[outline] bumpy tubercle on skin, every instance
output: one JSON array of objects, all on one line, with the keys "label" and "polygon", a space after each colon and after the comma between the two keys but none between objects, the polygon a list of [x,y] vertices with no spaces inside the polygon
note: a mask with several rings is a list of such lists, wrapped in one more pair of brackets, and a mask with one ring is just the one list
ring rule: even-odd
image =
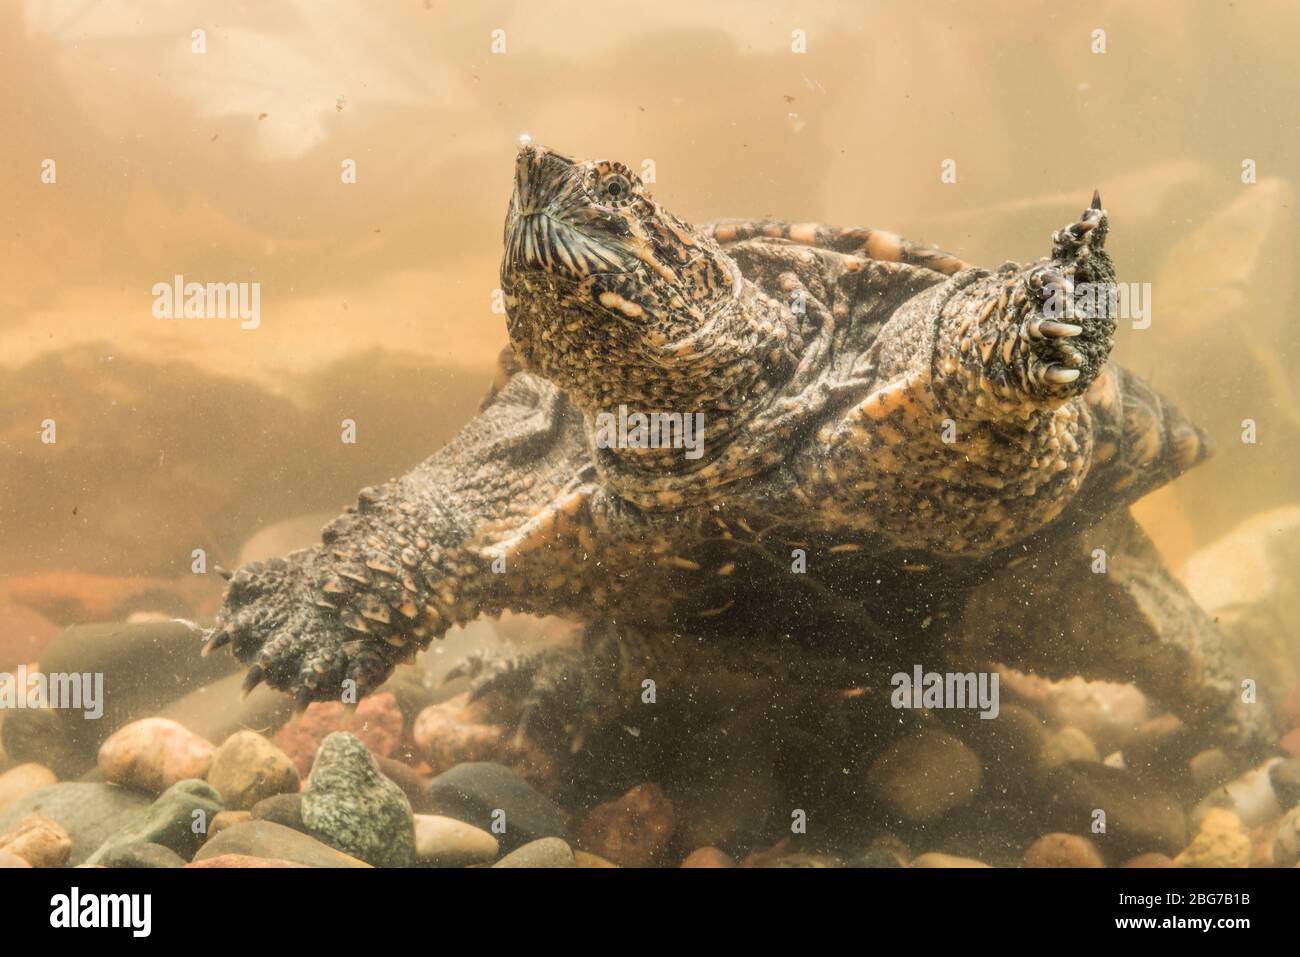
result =
[{"label": "bumpy tubercle on skin", "polygon": [[[696,330],[676,338],[590,314],[576,294],[566,307],[535,293],[535,280],[528,276],[515,281],[514,290],[540,304],[552,305],[558,315],[549,319],[535,310],[527,324],[545,329],[546,349],[531,348],[529,337],[517,332],[516,347],[524,367],[558,383],[590,419],[601,413],[617,414],[621,406],[634,412],[702,413],[709,450],[721,450],[736,427],[752,417],[755,409],[777,390],[797,362],[803,347],[802,330],[787,306],[762,293],[754,284],[742,278],[732,264],[736,292],[709,311]],[[687,459],[674,448],[623,448],[598,451],[619,458],[626,467],[648,472],[688,472],[708,461]],[[633,274],[615,279],[601,278],[610,295],[623,284],[637,284],[640,299],[647,296],[644,276]]]}]

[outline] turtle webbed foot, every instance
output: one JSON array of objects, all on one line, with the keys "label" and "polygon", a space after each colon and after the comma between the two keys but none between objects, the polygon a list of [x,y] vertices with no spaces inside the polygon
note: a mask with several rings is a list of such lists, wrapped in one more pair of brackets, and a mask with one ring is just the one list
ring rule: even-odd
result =
[{"label": "turtle webbed foot", "polygon": [[243,566],[232,577],[215,627],[202,650],[205,655],[227,645],[236,658],[250,666],[243,687],[246,695],[263,682],[293,696],[299,710],[313,701],[342,700],[354,702],[388,677],[396,662],[373,641],[348,630],[336,609],[329,607],[316,588],[314,566],[319,553],[311,551]]}]

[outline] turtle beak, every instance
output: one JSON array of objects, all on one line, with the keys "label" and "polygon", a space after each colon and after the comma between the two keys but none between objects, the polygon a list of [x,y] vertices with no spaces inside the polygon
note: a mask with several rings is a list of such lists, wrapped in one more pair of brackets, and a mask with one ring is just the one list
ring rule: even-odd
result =
[{"label": "turtle beak", "polygon": [[520,216],[543,212],[547,202],[555,196],[576,164],[574,160],[539,145],[526,142],[521,145],[516,158],[514,194],[512,200],[512,207]]}]

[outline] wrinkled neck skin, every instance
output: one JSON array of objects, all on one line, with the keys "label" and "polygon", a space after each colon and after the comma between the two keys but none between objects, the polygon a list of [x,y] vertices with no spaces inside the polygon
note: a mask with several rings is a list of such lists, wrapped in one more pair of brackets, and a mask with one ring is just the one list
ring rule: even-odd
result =
[{"label": "wrinkled neck skin", "polygon": [[[740,281],[735,298],[718,309],[693,333],[653,350],[636,369],[608,365],[596,373],[604,379],[597,400],[584,410],[588,419],[588,435],[598,463],[614,457],[622,469],[681,476],[714,461],[735,440],[741,428],[767,400],[798,360],[791,345],[792,319],[788,308],[767,298],[750,282]],[[668,413],[658,420],[660,448],[640,446],[629,431],[626,445],[610,445],[610,425],[619,426],[621,412]],[[689,432],[673,438],[678,413]]]},{"label": "wrinkled neck skin", "polygon": [[572,317],[572,307],[565,322],[548,324],[546,349],[530,349],[526,343],[515,342],[527,366],[558,384],[586,416],[588,439],[598,468],[652,475],[689,475],[716,459],[794,367],[797,325],[788,307],[763,293],[731,263],[733,280],[726,296],[708,305],[692,303],[683,307],[683,320],[646,325],[589,314]]}]

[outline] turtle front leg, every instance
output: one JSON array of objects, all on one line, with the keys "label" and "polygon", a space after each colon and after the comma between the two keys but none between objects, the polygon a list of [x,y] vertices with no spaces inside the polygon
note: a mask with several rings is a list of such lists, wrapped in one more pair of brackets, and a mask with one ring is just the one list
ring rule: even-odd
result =
[{"label": "turtle front leg", "polygon": [[599,520],[592,503],[594,488],[579,477],[588,464],[578,419],[552,385],[528,375],[517,375],[447,447],[403,478],[360,493],[358,503],[324,528],[322,546],[268,562],[251,563],[235,572],[204,654],[227,645],[239,660],[250,665],[245,690],[264,682],[294,696],[301,707],[314,700],[354,700],[382,683],[395,667],[453,626],[504,609],[583,616],[601,573],[598,562],[586,558],[600,546]]},{"label": "turtle front leg", "polygon": [[1114,270],[1103,247],[1107,229],[1106,213],[1095,199],[1093,207],[1053,235],[1052,257],[1020,268],[1010,263],[994,274],[971,273],[959,278],[954,292],[942,306],[934,350],[935,393],[946,408],[984,418],[1004,417],[1029,411],[1053,409],[1084,392],[1100,373],[1113,346],[1115,324],[1110,307]]}]

